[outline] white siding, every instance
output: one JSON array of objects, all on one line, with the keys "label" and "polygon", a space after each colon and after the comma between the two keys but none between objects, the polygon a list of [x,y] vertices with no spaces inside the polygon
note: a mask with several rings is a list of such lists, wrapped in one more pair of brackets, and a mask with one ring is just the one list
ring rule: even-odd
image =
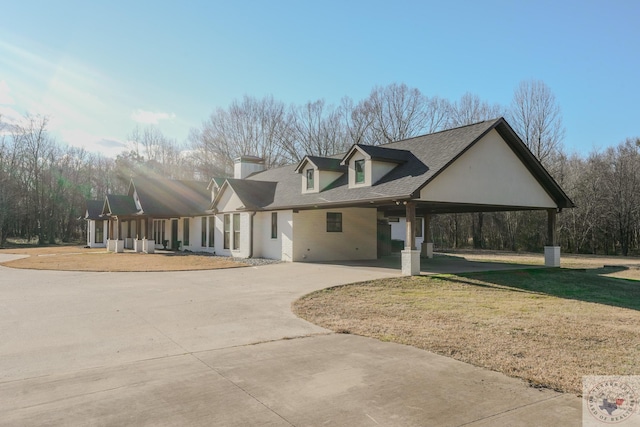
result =
[{"label": "white siding", "polygon": [[[336,209],[300,211],[293,214],[293,261],[319,261],[377,259],[377,214],[376,209],[362,208],[345,208],[343,209]],[[326,232],[326,216],[327,212],[342,212],[342,232]]]},{"label": "white siding", "polygon": [[[406,242],[406,218],[400,217],[398,222],[390,222],[391,228],[391,236],[392,240],[401,240]],[[416,218],[421,221],[423,234],[422,237],[416,237],[416,247],[420,248],[424,240],[424,232],[425,234],[424,225],[424,218],[420,218]]]},{"label": "white siding", "polygon": [[[251,245],[250,224],[252,213],[244,212],[240,214],[240,248],[237,250],[232,250],[233,256],[243,258],[247,258],[252,255],[251,252]],[[234,238],[233,227],[233,220],[231,226],[232,232],[232,243]]]},{"label": "white siding", "polygon": [[340,172],[328,171],[319,171],[319,185],[320,191],[324,190],[327,187],[343,175],[344,174]]},{"label": "white siding", "polygon": [[[224,248],[224,214],[220,214],[216,215],[215,246],[215,253],[224,256],[230,256],[242,258],[247,258],[251,255],[250,236],[249,231],[250,227],[251,213],[247,212],[237,213],[229,213],[230,217],[230,241],[228,250]],[[240,246],[238,250],[232,249],[234,245],[233,214],[234,216],[236,214],[240,215]]]},{"label": "white siding", "polygon": [[277,211],[277,238],[271,238],[271,224],[272,212],[261,212],[257,213],[254,219],[254,257],[268,258],[289,261],[293,261],[292,244],[292,240],[293,232],[292,225],[294,213],[290,210],[284,211]]},{"label": "white siding", "polygon": [[438,176],[421,191],[420,199],[426,201],[496,205],[544,208],[553,208],[557,206],[539,183],[496,131],[492,130]]},{"label": "white siding", "polygon": [[233,212],[242,207],[242,203],[240,199],[236,194],[231,188],[227,186],[224,190],[218,202],[217,206],[218,212]]},{"label": "white siding", "polygon": [[95,242],[95,230],[96,220],[87,220],[87,246],[94,248],[102,248],[106,247],[107,240],[108,226],[108,221],[102,221],[103,225],[103,241],[98,243]]},{"label": "white siding", "polygon": [[[184,236],[183,232],[184,222],[183,222],[185,218],[180,218],[178,223],[179,231],[179,240],[183,241],[182,249],[198,252],[214,252],[214,248],[208,248],[208,230],[205,228],[206,235],[205,246],[202,246],[202,217],[189,218],[190,222],[189,229],[189,245],[184,245]],[[206,226],[208,227],[208,217],[205,218],[207,222]]]},{"label": "white siding", "polygon": [[377,161],[371,161],[371,182],[374,184],[396,167],[398,165],[394,163]]}]

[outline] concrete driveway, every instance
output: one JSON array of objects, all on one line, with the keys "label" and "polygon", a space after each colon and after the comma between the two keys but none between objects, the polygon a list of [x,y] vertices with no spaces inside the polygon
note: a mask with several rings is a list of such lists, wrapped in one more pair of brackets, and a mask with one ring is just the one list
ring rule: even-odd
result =
[{"label": "concrete driveway", "polygon": [[0,425],[70,425],[281,426],[470,425],[474,426],[555,425],[580,425],[580,398],[528,387],[522,382],[418,349],[356,336],[335,334],[293,316],[289,304],[303,294],[329,286],[396,275],[398,270],[351,266],[291,263],[227,270],[165,273],[98,273],[19,270],[0,267]]}]

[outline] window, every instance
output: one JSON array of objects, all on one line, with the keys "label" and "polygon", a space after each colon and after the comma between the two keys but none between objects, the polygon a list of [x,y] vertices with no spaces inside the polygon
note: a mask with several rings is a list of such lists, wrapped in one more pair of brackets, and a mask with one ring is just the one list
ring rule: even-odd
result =
[{"label": "window", "polygon": [[307,189],[314,189],[314,169],[307,169],[306,172],[306,177]]},{"label": "window", "polygon": [[154,240],[156,244],[162,244],[163,240],[165,240],[165,220],[154,220],[153,222],[153,226]]},{"label": "window", "polygon": [[190,235],[190,228],[189,230],[190,223],[190,219],[188,218],[184,218],[183,221],[183,238],[182,247],[191,245],[189,239]]},{"label": "window", "polygon": [[240,214],[233,214],[233,249],[235,250],[239,250],[240,248]]},{"label": "window", "polygon": [[207,245],[206,241],[207,235],[206,229],[207,223],[207,218],[202,216],[201,221],[201,247],[206,247]]},{"label": "window", "polygon": [[208,231],[209,235],[209,239],[208,243],[209,247],[214,247],[214,242],[215,222],[215,216],[210,216],[208,219],[209,225],[209,229]]},{"label": "window", "polygon": [[277,231],[277,212],[272,212],[271,217],[271,238],[273,239],[277,239],[278,236]]},{"label": "window", "polygon": [[230,249],[230,215],[225,213],[224,218],[224,249]]},{"label": "window", "polygon": [[364,183],[365,181],[365,160],[363,159],[361,160],[356,160],[355,163],[355,183]]},{"label": "window", "polygon": [[95,237],[94,242],[97,243],[103,243],[104,222],[100,220],[96,221],[95,222]]},{"label": "window", "polygon": [[326,228],[327,232],[342,232],[342,213],[336,213],[328,212],[326,219]]}]

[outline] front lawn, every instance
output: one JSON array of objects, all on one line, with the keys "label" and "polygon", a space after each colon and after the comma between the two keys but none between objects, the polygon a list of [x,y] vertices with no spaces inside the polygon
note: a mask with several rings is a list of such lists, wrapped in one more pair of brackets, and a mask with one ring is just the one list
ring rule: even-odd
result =
[{"label": "front lawn", "polygon": [[294,310],[300,317],[337,332],[357,334],[410,345],[523,379],[536,386],[580,394],[582,375],[640,375],[640,282],[604,276],[616,271],[612,269],[584,270],[532,269],[525,270],[384,279],[333,288],[312,293],[294,303]]},{"label": "front lawn", "polygon": [[248,265],[226,257],[203,255],[185,252],[148,254],[140,253],[114,253],[108,252],[104,249],[87,249],[76,246],[52,246],[48,247],[2,249],[0,253],[6,253],[28,255],[28,257],[2,263],[6,267],[30,269],[79,271],[114,272],[186,271],[191,270],[206,270],[226,268],[242,267]]}]

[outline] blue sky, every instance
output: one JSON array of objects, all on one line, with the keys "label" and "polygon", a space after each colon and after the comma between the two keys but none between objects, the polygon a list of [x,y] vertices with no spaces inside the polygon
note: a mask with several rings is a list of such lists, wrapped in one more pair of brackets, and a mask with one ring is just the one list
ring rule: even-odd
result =
[{"label": "blue sky", "polygon": [[290,105],[320,99],[336,105],[346,95],[357,101],[367,96],[374,86],[396,82],[420,89],[426,95],[443,97],[453,101],[469,91],[492,103],[508,105],[520,80],[541,79],[554,91],[564,116],[567,150],[585,154],[595,148],[604,148],[640,134],[640,1],[401,1],[180,1],[2,1],[0,8],[0,112],[6,120],[27,111],[51,116],[50,131],[59,141],[115,156],[126,145],[126,137],[136,125],[155,124],[167,135],[181,142],[215,110],[246,94],[257,97],[269,95]]}]

